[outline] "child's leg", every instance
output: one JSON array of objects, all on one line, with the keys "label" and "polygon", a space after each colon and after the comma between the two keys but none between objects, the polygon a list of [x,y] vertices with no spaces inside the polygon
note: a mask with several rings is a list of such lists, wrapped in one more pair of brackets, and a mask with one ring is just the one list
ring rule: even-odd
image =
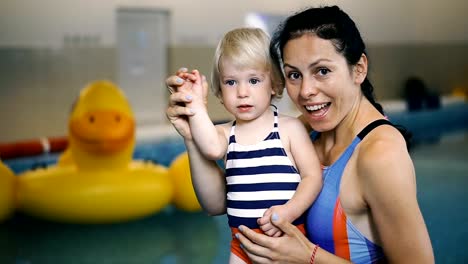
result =
[{"label": "child's leg", "polygon": [[240,258],[235,254],[231,252],[230,254],[229,263],[230,264],[246,264],[246,262],[242,259]]}]

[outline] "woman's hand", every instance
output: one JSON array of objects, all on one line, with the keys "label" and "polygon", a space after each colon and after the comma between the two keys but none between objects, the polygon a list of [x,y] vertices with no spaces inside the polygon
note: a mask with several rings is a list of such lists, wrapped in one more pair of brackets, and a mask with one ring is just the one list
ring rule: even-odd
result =
[{"label": "woman's hand", "polygon": [[262,231],[263,231],[263,233],[271,237],[278,237],[282,235],[282,231],[271,222],[272,215],[275,214],[281,217],[290,223],[294,221],[294,219],[290,219],[286,216],[288,216],[288,211],[286,207],[286,205],[277,205],[271,207],[265,211],[263,216],[261,218],[257,219],[257,223]]},{"label": "woman's hand", "polygon": [[244,250],[252,261],[254,263],[309,263],[314,246],[296,227],[283,218],[280,218],[276,213],[271,216],[271,223],[274,225],[284,233],[284,235],[280,237],[271,237],[263,234],[259,234],[243,225],[239,227],[240,233],[238,237]]},{"label": "woman's hand", "polygon": [[[186,104],[191,102],[192,98],[190,94],[186,90],[182,91],[178,91],[178,88],[183,86],[186,81],[179,76],[183,76],[188,70],[186,68],[182,68],[177,71],[175,75],[169,76],[166,80],[166,84],[171,94],[169,98],[169,103],[168,107],[166,111],[166,115],[168,119],[180,135],[186,140],[191,140],[192,138],[188,121],[187,117],[196,114],[193,110],[185,106]],[[208,93],[208,84],[205,77],[202,75],[203,94],[205,99],[205,103],[207,102],[206,98]]]}]

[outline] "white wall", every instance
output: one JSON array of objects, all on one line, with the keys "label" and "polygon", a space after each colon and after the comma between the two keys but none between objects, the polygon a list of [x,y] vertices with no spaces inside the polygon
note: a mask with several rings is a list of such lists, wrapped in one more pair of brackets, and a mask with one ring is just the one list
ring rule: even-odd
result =
[{"label": "white wall", "polygon": [[[286,16],[311,4],[337,3],[355,19],[368,45],[371,59],[371,77],[379,99],[398,98],[403,81],[410,75],[417,75],[426,80],[429,86],[443,93],[448,93],[455,87],[468,87],[468,31],[468,21],[463,14],[468,8],[468,0],[354,0],[328,1],[306,0],[237,0],[233,1],[209,0],[0,0],[0,124],[8,124],[1,127],[0,142],[34,138],[45,136],[64,136],[67,129],[68,112],[80,89],[91,80],[104,79],[118,81],[118,59],[116,46],[116,9],[120,7],[134,7],[164,9],[170,12],[171,41],[168,66],[170,73],[181,66],[200,69],[208,74],[211,65],[211,59],[217,39],[229,29],[243,25],[245,15],[254,11]],[[218,120],[225,118],[222,107],[214,97],[209,106],[215,105],[213,119]],[[156,113],[151,107],[139,106],[149,110],[146,114],[151,117]],[[146,95],[132,88],[132,93],[140,98]],[[165,89],[164,85],[155,83],[155,89]]]},{"label": "white wall", "polygon": [[54,0],[2,0],[0,4],[0,46],[45,46],[60,47],[66,41],[79,41],[88,40],[106,45],[115,45],[115,9],[122,6],[160,8],[169,10],[171,14],[171,44],[214,44],[225,31],[243,24],[245,14],[254,11],[283,15],[287,15],[301,8],[322,3],[337,3],[354,18],[368,43],[468,43],[468,20],[465,13],[468,8],[468,0],[398,0],[386,1],[364,0],[319,1],[305,0],[240,0],[232,1],[210,0]]}]

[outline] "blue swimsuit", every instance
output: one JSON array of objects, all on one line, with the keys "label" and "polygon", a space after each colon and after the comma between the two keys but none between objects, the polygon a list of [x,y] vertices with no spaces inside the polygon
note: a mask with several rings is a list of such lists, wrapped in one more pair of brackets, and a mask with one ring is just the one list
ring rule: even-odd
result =
[{"label": "blue swimsuit", "polygon": [[[366,135],[376,127],[385,124],[392,125],[389,121],[381,119],[373,122],[361,131],[335,163],[323,169],[323,187],[316,200],[307,213],[306,229],[308,238],[314,243],[331,253],[355,263],[385,263],[385,257],[381,247],[370,241],[355,227],[347,217],[340,203],[339,194],[341,178],[344,170],[357,145],[361,142]],[[319,134],[313,133],[311,138],[316,139]]]}]

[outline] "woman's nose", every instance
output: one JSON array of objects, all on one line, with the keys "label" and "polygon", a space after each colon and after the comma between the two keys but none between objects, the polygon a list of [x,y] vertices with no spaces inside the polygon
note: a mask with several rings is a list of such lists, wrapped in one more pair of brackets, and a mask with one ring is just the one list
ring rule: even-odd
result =
[{"label": "woman's nose", "polygon": [[310,79],[304,78],[302,82],[301,81],[300,92],[301,97],[306,98],[312,97],[318,93],[317,84],[315,81]]}]

